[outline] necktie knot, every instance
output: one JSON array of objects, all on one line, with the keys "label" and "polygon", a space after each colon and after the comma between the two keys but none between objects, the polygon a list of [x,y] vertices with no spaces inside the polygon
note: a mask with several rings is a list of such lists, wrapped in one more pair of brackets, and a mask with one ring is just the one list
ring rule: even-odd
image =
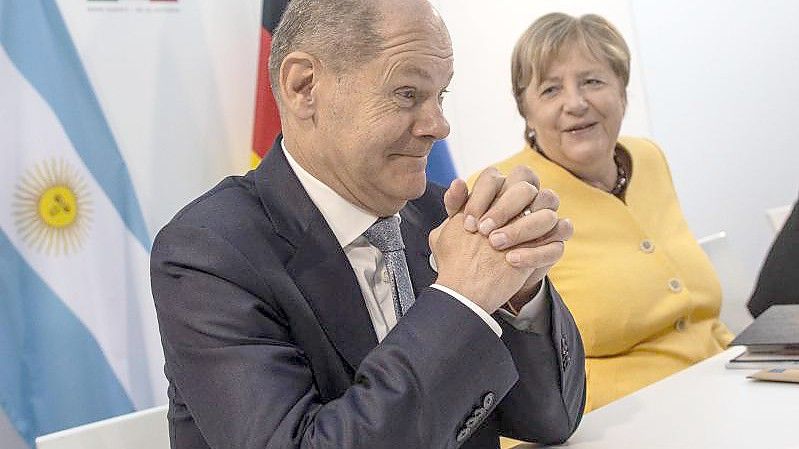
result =
[{"label": "necktie knot", "polygon": [[400,230],[399,217],[395,216],[380,218],[371,226],[363,234],[371,244],[383,253],[399,251],[403,250],[404,246]]}]

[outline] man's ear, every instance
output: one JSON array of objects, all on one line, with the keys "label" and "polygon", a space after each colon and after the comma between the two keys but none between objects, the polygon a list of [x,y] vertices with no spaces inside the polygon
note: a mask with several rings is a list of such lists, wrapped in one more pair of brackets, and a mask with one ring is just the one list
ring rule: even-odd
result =
[{"label": "man's ear", "polygon": [[281,102],[284,110],[302,119],[307,119],[313,116],[317,107],[314,87],[319,82],[320,62],[314,56],[304,52],[291,52],[286,56],[280,66],[279,83]]}]

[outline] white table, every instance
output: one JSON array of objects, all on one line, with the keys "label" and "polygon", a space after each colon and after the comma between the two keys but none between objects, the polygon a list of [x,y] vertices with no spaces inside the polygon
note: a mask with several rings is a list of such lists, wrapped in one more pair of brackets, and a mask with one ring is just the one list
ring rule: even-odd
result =
[{"label": "white table", "polygon": [[[579,428],[569,441],[561,447],[580,449],[651,449],[658,448],[681,449],[730,448],[763,449],[799,449],[799,384],[753,381],[745,377],[757,370],[725,369],[725,362],[744,351],[742,347],[734,347],[716,356],[658,382],[584,416]],[[518,445],[518,449],[539,447],[535,445]]]}]

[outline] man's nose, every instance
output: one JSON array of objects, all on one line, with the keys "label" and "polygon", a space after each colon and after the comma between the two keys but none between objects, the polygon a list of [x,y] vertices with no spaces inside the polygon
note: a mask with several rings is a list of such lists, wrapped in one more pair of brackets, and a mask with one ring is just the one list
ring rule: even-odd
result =
[{"label": "man's nose", "polygon": [[441,104],[431,101],[421,109],[413,127],[413,134],[418,137],[430,137],[436,140],[444,139],[450,133],[450,125],[444,116]]}]

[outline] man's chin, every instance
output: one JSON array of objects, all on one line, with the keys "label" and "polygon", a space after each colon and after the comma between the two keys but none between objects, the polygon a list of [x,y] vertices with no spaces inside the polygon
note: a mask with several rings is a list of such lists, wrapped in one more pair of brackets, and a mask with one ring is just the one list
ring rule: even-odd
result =
[{"label": "man's chin", "polygon": [[[413,173],[406,173],[399,177],[385,177],[383,181],[384,189],[381,189],[380,200],[383,215],[391,209],[396,209],[393,213],[399,211],[409,201],[414,200],[422,196],[426,192],[427,181],[425,172],[423,170]],[[372,197],[375,199],[379,197]]]},{"label": "man's chin", "polygon": [[425,171],[422,171],[419,175],[414,177],[415,178],[412,183],[409,183],[409,194],[405,197],[409,200],[413,200],[421,197],[425,193],[427,185],[427,179]]},{"label": "man's chin", "polygon": [[395,204],[397,211],[403,208],[408,201],[414,200],[424,195],[426,188],[426,179],[423,175],[420,182],[419,180],[412,184],[408,184],[406,189],[405,189],[396,197]]}]

